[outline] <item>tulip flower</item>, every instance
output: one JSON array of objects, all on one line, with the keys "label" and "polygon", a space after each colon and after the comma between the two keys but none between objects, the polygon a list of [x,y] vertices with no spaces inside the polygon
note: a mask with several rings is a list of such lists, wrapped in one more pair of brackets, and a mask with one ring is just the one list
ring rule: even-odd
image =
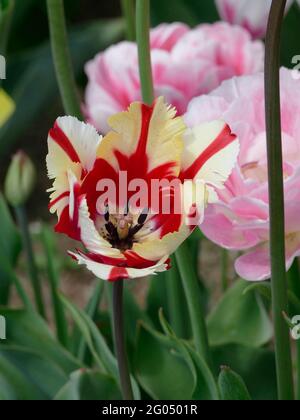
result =
[{"label": "tulip flower", "polygon": [[[253,41],[248,31],[241,27],[231,25],[224,22],[219,22],[212,24],[202,24],[192,29],[182,23],[162,24],[151,30],[150,39],[152,71],[155,96],[164,96],[169,103],[176,107],[178,113],[182,115],[186,110],[188,104],[193,97],[208,93],[220,85],[222,81],[237,76],[256,73],[263,70],[264,48],[262,41]],[[100,132],[105,134],[109,129],[107,122],[108,117],[127,108],[131,102],[141,100],[141,87],[138,62],[138,52],[135,42],[121,42],[100,53],[85,65],[88,78],[88,84],[86,90],[84,111],[88,121],[96,127]]]},{"label": "tulip flower", "polygon": [[[264,86],[263,74],[238,78],[226,82],[219,88],[207,96],[203,96],[193,100],[184,119],[189,126],[197,125],[213,118],[220,118],[225,120],[238,135],[241,149],[237,164],[225,185],[225,189],[218,192],[219,201],[207,209],[205,221],[201,227],[205,235],[214,242],[227,249],[245,251],[237,260],[235,266],[237,273],[246,280],[258,281],[270,278],[269,236],[269,207],[267,165],[266,134],[264,118]],[[298,115],[300,88],[299,78],[294,78],[294,71],[281,68],[281,104],[283,160],[286,222],[286,270],[290,268],[295,258],[300,255],[300,223],[299,219],[300,209],[300,148]]]},{"label": "tulip flower", "polygon": [[[91,125],[83,123],[72,117],[59,117],[49,133],[47,162],[49,177],[54,180],[49,207],[51,212],[58,215],[57,231],[81,242],[85,249],[69,253],[75,260],[84,265],[98,277],[109,281],[143,277],[169,269],[169,257],[203,219],[206,205],[216,200],[215,188],[221,188],[233,169],[239,149],[238,139],[223,121],[213,121],[188,130],[181,117],[176,117],[176,109],[167,106],[160,97],[151,107],[138,102],[133,103],[127,111],[112,116],[109,120],[111,130],[103,139]],[[107,188],[103,189],[103,183],[114,186],[117,192],[114,198],[107,198]],[[140,185],[149,188],[135,201],[137,190]],[[162,209],[162,204],[167,197],[170,203],[169,210]],[[126,174],[127,184],[123,184],[120,176]],[[153,185],[158,185],[158,189],[153,194]]]},{"label": "tulip flower", "polygon": [[10,165],[5,181],[5,194],[8,201],[13,207],[17,207],[25,204],[32,192],[34,188],[36,180],[36,172],[33,164],[29,157],[28,157],[24,152],[20,151],[15,154]]},{"label": "tulip flower", "polygon": [[[232,24],[236,24],[245,28],[252,34],[253,38],[261,38],[265,36],[270,9],[272,1],[273,0],[215,0],[217,8],[222,19]],[[288,0],[286,11],[291,5],[293,0]]]}]

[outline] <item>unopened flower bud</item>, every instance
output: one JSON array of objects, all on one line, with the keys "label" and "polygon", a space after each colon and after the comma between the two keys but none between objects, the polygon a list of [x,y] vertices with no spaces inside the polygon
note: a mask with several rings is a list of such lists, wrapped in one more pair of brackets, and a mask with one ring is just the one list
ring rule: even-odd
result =
[{"label": "unopened flower bud", "polygon": [[33,190],[35,185],[36,179],[36,172],[33,164],[29,157],[23,152],[19,151],[13,156],[12,161],[9,167],[7,175],[5,181],[5,193],[7,200],[12,207],[17,207],[21,205],[25,204]]}]

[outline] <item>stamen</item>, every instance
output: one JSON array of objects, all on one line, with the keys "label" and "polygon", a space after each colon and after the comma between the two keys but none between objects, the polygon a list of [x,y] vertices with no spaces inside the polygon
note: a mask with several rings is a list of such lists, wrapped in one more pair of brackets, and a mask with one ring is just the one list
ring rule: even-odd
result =
[{"label": "stamen", "polygon": [[142,213],[140,215],[138,219],[138,225],[142,225],[146,222],[148,215],[148,209],[144,209]]}]

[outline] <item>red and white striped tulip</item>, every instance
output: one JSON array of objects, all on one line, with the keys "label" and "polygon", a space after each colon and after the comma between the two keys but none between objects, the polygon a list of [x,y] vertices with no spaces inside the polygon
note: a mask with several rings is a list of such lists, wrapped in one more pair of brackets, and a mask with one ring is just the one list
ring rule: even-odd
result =
[{"label": "red and white striped tulip", "polygon": [[[83,123],[72,117],[59,117],[49,133],[47,163],[49,178],[54,179],[49,206],[51,212],[58,215],[57,232],[63,233],[83,244],[84,250],[69,253],[79,264],[83,264],[98,277],[110,281],[142,277],[164,271],[169,268],[169,257],[192,232],[203,218],[206,205],[216,200],[215,188],[220,188],[228,178],[235,164],[239,149],[238,139],[223,121],[214,121],[189,130],[181,117],[176,117],[176,110],[166,105],[160,97],[151,107],[138,102],[132,104],[127,111],[115,115],[108,120],[111,130],[103,139],[91,125]],[[138,187],[134,190],[127,187],[136,180],[142,180],[149,188],[146,195],[148,207],[141,210],[134,200]],[[99,189],[99,184],[104,180],[110,180],[117,190],[115,202],[106,202],[105,212],[98,204],[107,191]],[[168,214],[153,204],[156,198],[151,197],[153,180],[159,182],[157,193],[159,204],[167,197],[171,200]],[[125,174],[128,182],[125,186],[120,184],[120,174]],[[119,196],[126,189],[126,203],[120,200]],[[175,191],[174,185],[179,185],[179,196]],[[179,201],[180,211],[175,210]],[[201,195],[196,194],[200,186]]]}]

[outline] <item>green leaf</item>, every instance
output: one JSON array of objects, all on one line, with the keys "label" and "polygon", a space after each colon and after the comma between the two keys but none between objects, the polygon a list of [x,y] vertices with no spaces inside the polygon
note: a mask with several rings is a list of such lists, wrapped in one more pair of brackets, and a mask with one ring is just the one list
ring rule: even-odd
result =
[{"label": "green leaf", "polygon": [[[0,363],[5,360],[7,367],[1,370],[0,376],[8,385],[2,387],[3,391],[9,389],[12,394],[10,395],[11,399],[32,399],[36,400],[41,399],[52,399],[63,385],[67,381],[68,377],[64,371],[56,364],[45,357],[42,353],[15,346],[0,346]],[[16,383],[16,377],[21,378]],[[12,365],[14,369],[9,368]]]},{"label": "green leaf", "polygon": [[147,314],[151,320],[155,328],[159,329],[160,325],[158,315],[160,308],[163,308],[165,315],[169,319],[168,307],[167,286],[167,276],[166,271],[155,276],[151,277],[147,296],[146,309]]},{"label": "green leaf", "polygon": [[17,310],[2,308],[0,308],[0,315],[4,316],[6,321],[7,339],[3,345],[14,345],[25,348],[29,350],[38,352],[42,354],[61,368],[67,375],[80,367],[79,362],[67,351],[60,345],[53,336],[44,320],[37,314],[23,310]]},{"label": "green leaf", "polygon": [[201,22],[212,22],[218,20],[218,15],[213,1],[185,0],[177,0],[173,2],[171,8],[169,0],[151,0],[152,19],[155,24],[166,22],[175,22],[173,21],[184,22],[193,26],[198,24]]},{"label": "green leaf", "polygon": [[244,294],[244,290],[248,287],[248,283],[241,280],[235,283],[225,294],[221,300],[208,317],[208,329],[210,344],[214,346],[233,343],[253,347],[258,347],[262,346],[270,341],[273,335],[272,326],[268,315],[260,297],[253,293]]},{"label": "green leaf", "polygon": [[[49,108],[49,103],[53,102],[58,95],[57,84],[53,67],[50,46],[48,42],[46,44],[34,50],[20,54],[10,59],[8,69],[10,76],[5,83],[6,88],[10,93],[17,105],[16,111],[13,116],[0,130],[0,156],[10,151],[14,143],[22,134],[28,125],[35,120],[42,110]],[[120,20],[113,20],[109,21],[100,21],[87,25],[80,26],[70,31],[69,35],[70,43],[70,48],[73,60],[75,72],[77,76],[81,74],[85,63],[97,53],[120,38],[123,31],[123,22]]]},{"label": "green leaf", "polygon": [[246,401],[251,400],[251,398],[247,388],[242,378],[237,374],[227,367],[223,367],[219,376],[218,383],[221,395],[221,399],[225,401]]},{"label": "green leaf", "polygon": [[277,395],[276,372],[275,357],[274,352],[266,349],[245,347],[240,345],[227,345],[214,348],[213,351],[213,357],[215,365],[218,369],[222,366],[230,366],[232,370],[242,377],[246,384],[250,394],[253,400],[277,400]]},{"label": "green leaf", "polygon": [[[84,311],[89,316],[91,320],[95,321],[98,311],[101,300],[103,296],[103,292],[104,286],[102,281],[97,279],[95,287],[87,304]],[[73,345],[75,354],[77,354],[79,359],[80,360],[84,361],[85,359],[87,347],[86,345],[86,341],[79,328],[75,327],[73,334]]]},{"label": "green leaf", "polygon": [[271,301],[272,297],[271,287],[271,283],[269,282],[259,282],[251,284],[247,287],[246,287],[243,293],[244,295],[250,292],[256,291],[266,298]]},{"label": "green leaf", "polygon": [[18,288],[18,280],[13,269],[16,264],[17,260],[22,248],[22,242],[20,234],[11,216],[9,209],[3,196],[0,191],[0,217],[1,223],[0,246],[1,251],[0,262],[0,305],[7,305],[10,293],[10,288],[14,283]]},{"label": "green leaf", "polygon": [[83,369],[72,373],[70,379],[58,393],[55,398],[55,400],[70,400],[74,401],[81,400],[121,400],[122,398],[115,380],[111,377],[101,372]]},{"label": "green leaf", "polygon": [[154,330],[145,324],[141,323],[138,336],[135,357],[135,363],[136,373],[139,381],[144,390],[155,400],[179,400],[202,399],[218,399],[218,393],[213,376],[204,362],[184,341],[176,338],[169,325],[164,320],[164,329],[171,335],[166,336]]},{"label": "green leaf", "polygon": [[12,265],[16,265],[15,264],[20,253],[22,247],[21,242],[21,238],[18,230],[11,216],[9,209],[3,196],[0,191],[0,215],[1,225],[0,246],[1,252],[4,257],[7,258]]},{"label": "green leaf", "polygon": [[40,399],[43,397],[32,384],[30,384],[18,369],[4,357],[0,353],[0,400],[29,400]]},{"label": "green leaf", "polygon": [[[77,326],[81,331],[92,354],[101,371],[110,375],[117,381],[119,381],[119,372],[117,362],[106,343],[101,333],[95,324],[86,313],[78,308],[61,295],[61,299],[65,307],[69,311]],[[134,378],[131,378],[135,399],[140,399],[140,395],[139,390]]]},{"label": "green leaf", "polygon": [[64,347],[68,348],[69,341],[68,332],[68,326],[64,311],[64,309],[58,294],[59,280],[59,272],[57,266],[55,262],[55,258],[52,245],[52,231],[46,226],[42,226],[41,238],[42,242],[46,256],[47,262],[47,266],[48,278],[51,292],[53,308],[55,317],[56,329],[57,337],[60,342]]}]

